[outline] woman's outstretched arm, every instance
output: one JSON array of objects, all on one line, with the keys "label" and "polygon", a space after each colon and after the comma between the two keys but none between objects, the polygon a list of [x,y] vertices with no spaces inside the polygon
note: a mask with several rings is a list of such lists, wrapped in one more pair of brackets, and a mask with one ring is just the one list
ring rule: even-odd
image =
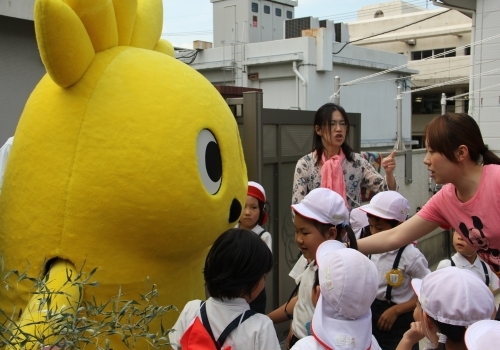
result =
[{"label": "woman's outstretched arm", "polygon": [[395,228],[389,230],[380,232],[368,237],[358,240],[358,250],[364,254],[378,254],[394,250],[406,245],[424,236],[440,226],[436,223],[428,221],[416,215],[415,215]]}]

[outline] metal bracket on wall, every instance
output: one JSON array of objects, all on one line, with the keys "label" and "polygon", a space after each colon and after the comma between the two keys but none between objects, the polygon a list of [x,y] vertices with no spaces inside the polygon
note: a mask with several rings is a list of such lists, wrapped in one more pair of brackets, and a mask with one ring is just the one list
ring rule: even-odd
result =
[{"label": "metal bracket on wall", "polygon": [[405,184],[410,184],[413,182],[412,173],[412,149],[406,149],[405,152]]}]

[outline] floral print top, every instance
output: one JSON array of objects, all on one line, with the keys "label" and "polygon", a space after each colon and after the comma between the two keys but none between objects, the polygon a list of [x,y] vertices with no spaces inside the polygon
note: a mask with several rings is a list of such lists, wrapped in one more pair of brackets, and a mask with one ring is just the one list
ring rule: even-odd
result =
[{"label": "floral print top", "polygon": [[[388,187],[385,178],[375,170],[371,164],[361,155],[353,152],[352,154],[353,158],[352,162],[346,159],[342,162],[342,166],[346,187],[346,197],[351,210],[354,208],[361,206],[360,200],[362,187],[375,192],[388,191]],[[297,204],[313,189],[320,187],[321,183],[321,168],[315,165],[316,159],[314,153],[309,153],[300,159],[297,163],[294,176],[292,199],[292,204]]]}]

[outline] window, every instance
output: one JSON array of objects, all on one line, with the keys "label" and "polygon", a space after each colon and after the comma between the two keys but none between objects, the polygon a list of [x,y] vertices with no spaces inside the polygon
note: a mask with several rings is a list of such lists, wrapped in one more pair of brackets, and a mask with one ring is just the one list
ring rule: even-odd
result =
[{"label": "window", "polygon": [[293,14],[292,11],[286,11],[286,16],[288,19],[292,19],[293,18]]},{"label": "window", "polygon": [[383,11],[379,10],[377,10],[374,15],[374,18],[379,18],[384,17],[384,15]]},{"label": "window", "polygon": [[271,13],[271,9],[270,6],[266,5],[264,5],[264,12],[265,14],[269,14]]},{"label": "window", "polygon": [[[436,55],[441,54],[445,52],[445,49],[434,49],[434,55]],[[444,57],[444,55],[440,56],[436,58]]]},{"label": "window", "polygon": [[275,10],[275,14],[277,17],[281,17],[282,15],[282,10],[280,8],[276,8]]},{"label": "window", "polygon": [[[454,48],[439,48],[437,49],[429,50],[417,51],[413,51],[411,54],[411,59],[414,60],[419,60],[431,57],[440,54],[442,54],[448,51],[456,49]],[[433,57],[435,58],[450,57],[456,57],[456,51],[452,51],[454,52],[447,53],[443,55],[438,57]],[[470,56],[470,52],[469,50],[469,54]]]},{"label": "window", "polygon": [[252,2],[251,4],[251,8],[252,12],[257,13],[258,13],[258,3]]},{"label": "window", "polygon": [[464,55],[471,55],[471,49],[472,48],[468,47],[464,49]]},{"label": "window", "polygon": [[422,59],[428,58],[432,56],[433,55],[433,51],[431,50],[426,50],[422,51]]},{"label": "window", "polygon": [[[446,57],[456,57],[456,51],[452,51],[454,52],[448,53],[444,56]],[[445,51],[453,50],[456,48],[445,48]]]}]

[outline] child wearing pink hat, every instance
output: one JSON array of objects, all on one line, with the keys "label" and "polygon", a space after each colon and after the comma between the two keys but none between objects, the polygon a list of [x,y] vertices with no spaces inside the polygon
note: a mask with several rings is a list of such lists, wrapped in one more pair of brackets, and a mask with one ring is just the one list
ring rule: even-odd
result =
[{"label": "child wearing pink hat", "polygon": [[[272,235],[262,227],[268,220],[268,216],[266,208],[266,194],[263,186],[258,183],[253,181],[249,181],[248,184],[247,199],[237,227],[249,230],[257,234],[266,244],[272,252]],[[264,314],[267,300],[265,288],[250,304],[251,310]]]}]

